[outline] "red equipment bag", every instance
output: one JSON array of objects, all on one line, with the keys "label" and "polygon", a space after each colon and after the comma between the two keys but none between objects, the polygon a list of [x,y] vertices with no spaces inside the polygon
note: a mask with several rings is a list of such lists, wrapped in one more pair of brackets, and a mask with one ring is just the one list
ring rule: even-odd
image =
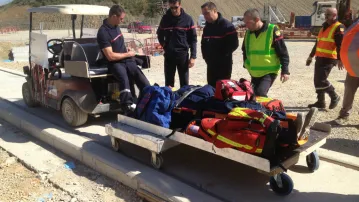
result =
[{"label": "red equipment bag", "polygon": [[261,124],[255,123],[251,123],[247,121],[224,119],[209,118],[205,118],[201,120],[195,120],[190,123],[186,129],[185,133],[192,136],[199,137],[205,140],[214,144],[218,148],[231,148],[239,150],[244,152],[257,154],[261,154],[264,146],[266,137],[265,135],[266,133],[264,128]]},{"label": "red equipment bag", "polygon": [[228,100],[226,99],[237,100],[242,101],[247,100],[247,94],[237,83],[237,81],[231,80],[221,80],[216,82],[215,98],[219,100]]},{"label": "red equipment bag", "polygon": [[285,112],[285,109],[281,100],[265,97],[263,97],[257,96],[256,99],[257,102],[261,104],[267,109],[273,111],[278,111]]}]

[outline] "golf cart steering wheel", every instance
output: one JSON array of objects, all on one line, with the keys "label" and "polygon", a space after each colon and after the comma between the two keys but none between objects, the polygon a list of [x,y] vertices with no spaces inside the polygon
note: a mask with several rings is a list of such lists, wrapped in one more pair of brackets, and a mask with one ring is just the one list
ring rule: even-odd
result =
[{"label": "golf cart steering wheel", "polygon": [[[63,40],[57,39],[52,39],[47,42],[47,47],[48,51],[54,55],[58,55],[60,54],[62,50]],[[51,44],[53,45],[50,45]]]}]

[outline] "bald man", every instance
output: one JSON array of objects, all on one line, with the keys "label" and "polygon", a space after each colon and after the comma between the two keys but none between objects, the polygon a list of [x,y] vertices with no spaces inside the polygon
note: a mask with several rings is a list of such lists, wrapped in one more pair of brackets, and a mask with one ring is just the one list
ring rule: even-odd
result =
[{"label": "bald man", "polygon": [[317,96],[317,102],[308,105],[309,108],[315,107],[318,108],[326,108],[325,93],[327,93],[331,99],[329,109],[334,109],[338,104],[341,98],[335,91],[335,89],[332,85],[328,80],[328,77],[331,71],[334,66],[338,65],[339,70],[343,70],[343,65],[340,58],[340,50],[345,28],[346,27],[337,20],[337,10],[334,8],[328,8],[325,12],[325,17],[326,21],[321,29],[317,38],[317,40],[307,61],[307,66],[309,66],[311,62],[313,57],[316,56],[315,68],[314,75],[314,85],[316,90]]}]

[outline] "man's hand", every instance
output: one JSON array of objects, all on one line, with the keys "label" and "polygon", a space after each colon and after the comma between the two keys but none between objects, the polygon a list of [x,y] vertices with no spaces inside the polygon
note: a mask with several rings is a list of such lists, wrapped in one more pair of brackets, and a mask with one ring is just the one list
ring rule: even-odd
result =
[{"label": "man's hand", "polygon": [[128,54],[129,57],[133,57],[137,54],[133,51],[129,51]]},{"label": "man's hand", "polygon": [[344,66],[342,62],[340,61],[338,61],[338,66],[339,70],[343,70],[344,68]]},{"label": "man's hand", "polygon": [[188,67],[191,68],[193,67],[195,63],[195,59],[191,58],[189,61]]},{"label": "man's hand", "polygon": [[287,74],[281,74],[280,81],[281,79],[282,83],[286,82],[289,78],[289,75]]},{"label": "man's hand", "polygon": [[310,65],[312,61],[312,57],[309,56],[306,62],[306,66],[309,66]]}]

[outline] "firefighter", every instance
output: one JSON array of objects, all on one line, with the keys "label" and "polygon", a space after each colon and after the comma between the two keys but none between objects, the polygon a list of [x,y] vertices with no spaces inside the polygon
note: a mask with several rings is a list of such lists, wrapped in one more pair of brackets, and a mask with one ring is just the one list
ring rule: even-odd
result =
[{"label": "firefighter", "polygon": [[212,2],[207,2],[201,6],[204,17],[206,21],[206,25],[204,28],[201,43],[202,56],[205,61],[207,65],[207,83],[215,88],[217,80],[230,79],[232,72],[232,66],[233,62],[232,57],[233,52],[238,48],[239,44],[237,33],[232,23],[230,23],[227,19],[223,18],[221,13],[217,11],[216,5]]},{"label": "firefighter", "polygon": [[340,50],[344,32],[345,27],[337,19],[337,12],[336,8],[328,8],[325,12],[325,17],[326,21],[323,25],[318,35],[317,40],[307,60],[307,66],[309,66],[312,61],[312,57],[316,56],[314,75],[314,85],[316,90],[317,96],[317,102],[308,105],[309,108],[313,107],[322,108],[326,108],[325,97],[325,93],[328,93],[331,99],[329,109],[334,109],[338,104],[341,98],[335,91],[335,89],[332,85],[328,80],[328,77],[331,71],[334,66],[338,65],[339,70],[343,70],[343,65],[340,59]]},{"label": "firefighter", "polygon": [[135,52],[131,51],[128,51],[125,45],[124,38],[118,26],[123,20],[125,16],[125,11],[122,7],[118,5],[113,5],[110,10],[108,18],[103,21],[103,25],[99,28],[97,36],[97,41],[101,50],[105,57],[104,58],[108,64],[108,68],[110,73],[114,76],[119,83],[119,87],[120,93],[119,98],[123,112],[124,114],[128,114],[134,111],[136,106],[133,99],[131,92],[131,84],[133,80],[141,92],[144,87],[151,85],[141,70],[137,65],[134,59]]},{"label": "firefighter", "polygon": [[359,87],[359,43],[358,45],[359,37],[359,21],[358,18],[353,25],[349,27],[347,31],[345,32],[340,52],[341,60],[344,66],[347,71],[347,74],[345,82],[345,88],[343,101],[343,105],[340,111],[339,116],[337,121],[340,123],[343,121],[347,121],[349,117],[353,104],[354,99],[356,92]]},{"label": "firefighter", "polygon": [[[192,68],[194,66],[196,57],[197,49],[197,37],[196,28],[194,25],[193,19],[187,14],[185,12],[181,6],[181,0],[168,0],[170,8],[162,18],[159,26],[157,32],[159,42],[164,49],[164,59],[165,57],[164,65],[165,81],[165,85],[168,86],[174,87],[175,79],[176,67],[179,75],[180,86],[189,85],[189,68]],[[190,57],[188,52],[190,48],[191,52]]]},{"label": "firefighter", "polygon": [[288,80],[290,74],[288,69],[289,63],[289,55],[284,41],[283,36],[278,27],[273,24],[262,22],[260,15],[257,9],[248,9],[244,15],[244,21],[248,29],[245,36],[242,46],[244,66],[248,71],[252,78],[251,82],[254,87],[254,91],[257,96],[267,97],[268,92],[273,83],[276,79],[280,70],[281,70],[280,80],[284,83]]}]

